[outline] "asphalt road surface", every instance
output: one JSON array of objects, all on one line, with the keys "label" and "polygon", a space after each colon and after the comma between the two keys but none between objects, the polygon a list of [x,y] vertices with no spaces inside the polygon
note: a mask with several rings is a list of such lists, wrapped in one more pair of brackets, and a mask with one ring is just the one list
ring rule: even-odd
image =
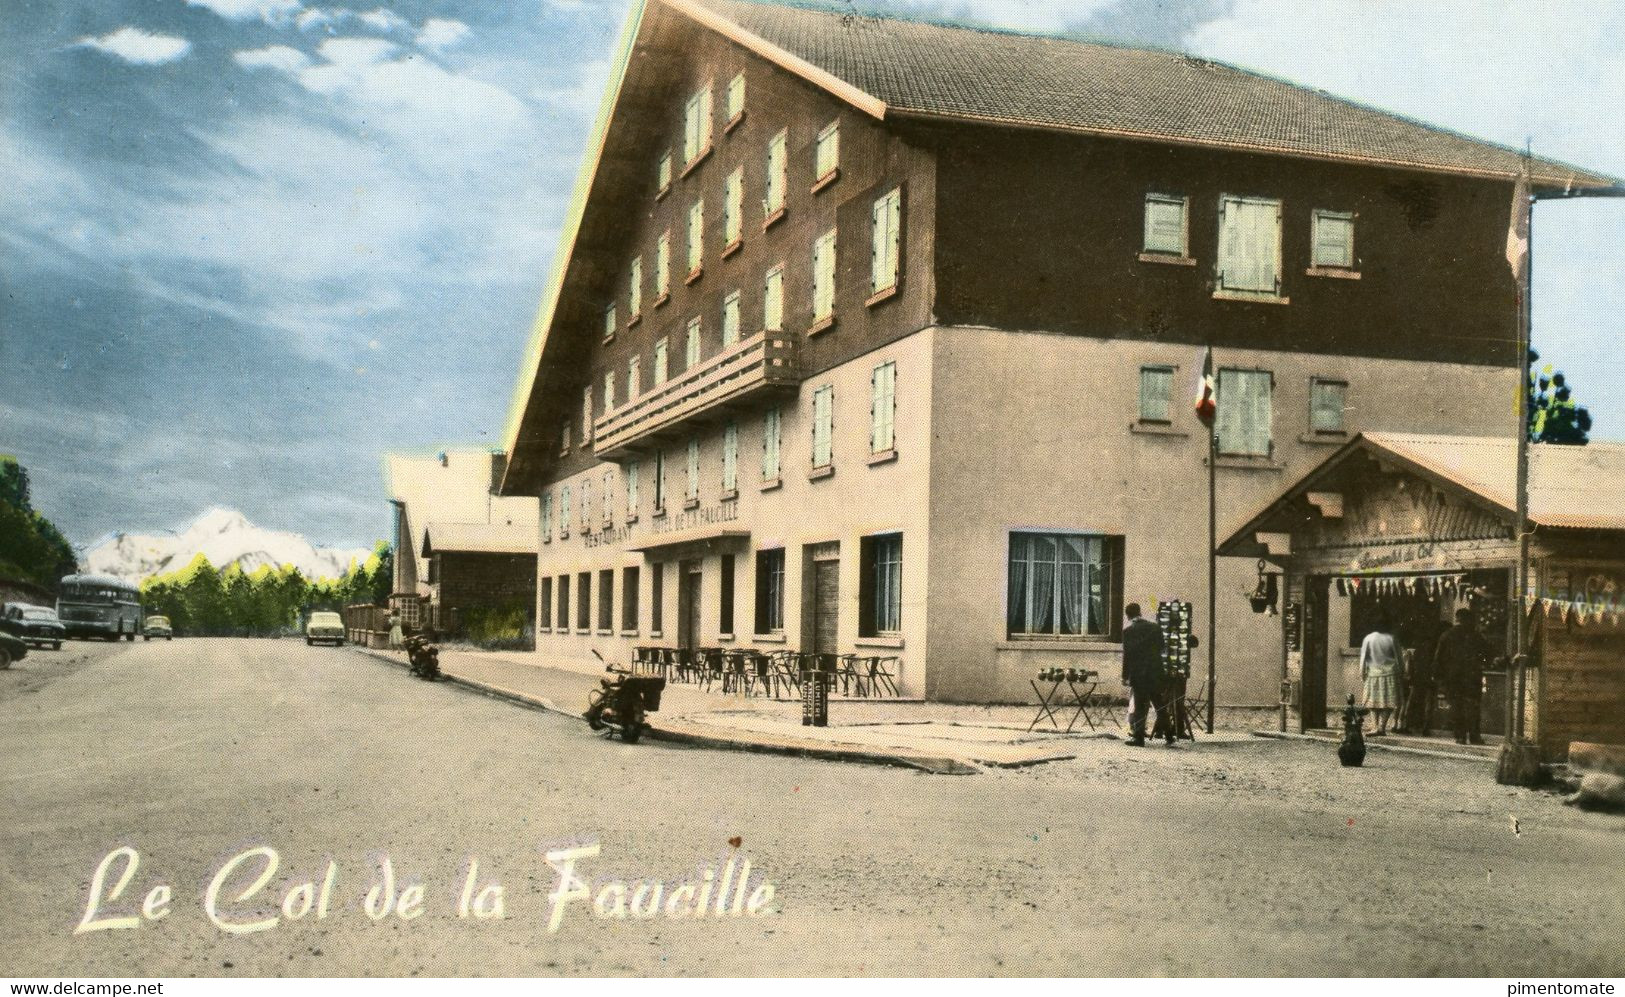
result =
[{"label": "asphalt road surface", "polygon": [[[1325,746],[1273,742],[1134,749],[1113,741],[1083,742],[1077,762],[952,778],[887,768],[600,740],[579,723],[411,677],[353,649],[308,648],[300,641],[177,640],[170,644],[90,645],[33,653],[0,681],[0,937],[6,940],[5,972],[21,976],[701,974],[1619,975],[1625,968],[1620,898],[1625,897],[1625,817],[1579,813],[1548,795],[1495,786],[1485,765],[1376,755],[1366,770],[1341,771]],[[680,885],[730,857],[751,860],[750,892],[770,881],[775,893],[758,916],[676,917],[693,906]],[[557,875],[543,852],[596,843],[601,853],[580,868],[610,915],[617,911],[616,881],[646,905],[660,879],[663,901],[654,918],[600,918],[589,901],[566,899],[556,933],[548,930]],[[140,863],[121,893],[87,913],[97,864],[121,846],[137,851]],[[386,854],[395,874],[389,910],[365,908]],[[127,863],[114,860],[98,894],[113,894]],[[265,851],[274,848],[279,865],[256,891]],[[76,932],[76,926],[121,918],[137,926]],[[504,917],[476,919],[492,906],[499,885]],[[470,857],[480,863],[461,917]],[[333,862],[324,918],[315,914]]]}]

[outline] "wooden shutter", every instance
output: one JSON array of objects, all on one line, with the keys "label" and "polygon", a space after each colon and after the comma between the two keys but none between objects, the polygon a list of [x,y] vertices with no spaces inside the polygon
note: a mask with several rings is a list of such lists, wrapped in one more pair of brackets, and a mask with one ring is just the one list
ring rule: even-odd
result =
[{"label": "wooden shutter", "polygon": [[725,202],[724,209],[725,214],[724,243],[730,245],[740,240],[742,231],[741,221],[743,189],[742,168],[736,168],[726,182]]},{"label": "wooden shutter", "polygon": [[1144,248],[1146,252],[1169,254],[1183,257],[1187,254],[1186,239],[1186,199],[1154,194],[1147,196],[1145,205]]},{"label": "wooden shutter", "polygon": [[724,435],[723,470],[723,490],[728,491],[735,491],[737,487],[738,432],[736,423],[729,422],[725,428]]},{"label": "wooden shutter", "polygon": [[877,292],[896,286],[898,274],[901,198],[901,189],[895,189],[876,201],[872,207],[871,272],[871,292]]},{"label": "wooden shutter", "polygon": [[775,267],[767,272],[764,283],[763,326],[764,330],[774,332],[781,331],[783,327],[783,268]]},{"label": "wooden shutter", "polygon": [[659,237],[657,244],[655,284],[658,297],[665,295],[669,292],[670,237],[670,231],[668,230]]},{"label": "wooden shutter", "polygon": [[691,500],[696,499],[699,493],[699,468],[700,460],[698,439],[691,437],[688,442],[687,455],[687,498]]},{"label": "wooden shutter", "polygon": [[1313,241],[1312,262],[1315,267],[1352,268],[1354,264],[1353,247],[1354,218],[1353,214],[1317,210],[1314,214],[1312,235]]},{"label": "wooden shutter", "polygon": [[635,515],[638,509],[640,496],[639,492],[640,484],[640,463],[634,459],[627,465],[626,474],[626,485],[627,511],[629,515]]},{"label": "wooden shutter", "polygon": [[1225,289],[1278,295],[1280,288],[1280,201],[1228,197],[1222,198],[1218,263],[1220,286]]},{"label": "wooden shutter", "polygon": [[642,266],[641,255],[633,258],[629,265],[628,287],[629,299],[629,319],[638,316],[641,311],[642,277]]},{"label": "wooden shutter", "polygon": [[892,449],[894,444],[895,382],[896,365],[894,361],[875,367],[871,375],[871,453],[882,453]]},{"label": "wooden shutter", "polygon": [[628,359],[628,372],[627,395],[628,401],[634,401],[641,393],[641,357],[635,355]]},{"label": "wooden shutter", "polygon": [[833,313],[836,264],[836,232],[832,229],[819,238],[814,247],[814,320],[820,320],[828,317]]},{"label": "wooden shutter", "polygon": [[734,346],[740,339],[740,292],[736,290],[727,295],[723,304],[722,329],[722,340],[724,347]]},{"label": "wooden shutter", "polygon": [[663,337],[656,342],[654,352],[654,361],[653,382],[656,386],[662,384],[667,380],[669,373],[668,342],[667,338]]},{"label": "wooden shutter", "polygon": [[786,182],[787,148],[787,132],[781,131],[769,143],[767,159],[767,174],[764,195],[764,216],[769,215],[783,207]]},{"label": "wooden shutter", "polygon": [[691,273],[700,268],[703,260],[703,239],[704,205],[703,199],[694,202],[690,207],[687,242],[687,265]]},{"label": "wooden shutter", "polygon": [[780,411],[777,407],[769,409],[763,416],[763,443],[762,474],[763,480],[771,480],[780,477],[780,438],[781,432]]}]

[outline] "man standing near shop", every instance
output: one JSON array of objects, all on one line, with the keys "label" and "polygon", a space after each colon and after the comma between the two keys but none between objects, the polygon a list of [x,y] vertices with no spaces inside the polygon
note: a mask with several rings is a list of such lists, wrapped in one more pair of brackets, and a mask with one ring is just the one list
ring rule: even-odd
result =
[{"label": "man standing near shop", "polygon": [[1456,612],[1456,623],[1440,636],[1434,656],[1435,677],[1445,682],[1450,693],[1456,743],[1483,745],[1480,727],[1483,671],[1494,655],[1491,646],[1479,633],[1474,625],[1472,610],[1464,608]]},{"label": "man standing near shop", "polygon": [[[1144,746],[1148,710],[1155,704],[1161,720],[1165,707],[1156,701],[1161,685],[1163,637],[1158,624],[1142,618],[1140,605],[1130,602],[1124,609],[1128,621],[1122,636],[1123,653],[1122,680],[1131,689],[1130,745]],[[1169,716],[1167,726],[1167,744],[1173,745],[1173,718]]]}]

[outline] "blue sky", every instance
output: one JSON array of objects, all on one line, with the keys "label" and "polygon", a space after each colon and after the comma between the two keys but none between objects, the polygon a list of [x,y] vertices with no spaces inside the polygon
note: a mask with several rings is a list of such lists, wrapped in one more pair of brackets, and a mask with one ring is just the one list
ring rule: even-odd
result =
[{"label": "blue sky", "polygon": [[[386,450],[498,444],[531,323],[625,5],[623,0],[321,4],[290,0],[12,0],[0,53],[0,450],[17,453],[34,474],[36,502],[80,544],[111,531],[174,528],[214,503],[238,508],[260,525],[301,531],[317,542],[364,545],[388,530],[380,456]],[[1543,3],[1538,22],[1515,0],[1430,4],[1425,20],[1397,1],[1325,5],[1289,0],[1025,0],[895,0],[858,4],[865,10],[974,19],[1010,28],[1083,33],[1174,47],[1263,70],[1443,125],[1625,176],[1625,151],[1611,115],[1625,103],[1625,12],[1590,4]],[[1536,208],[1536,346],[1566,370],[1607,438],[1625,439],[1625,373],[1614,316],[1625,314],[1625,203],[1592,201]]]}]

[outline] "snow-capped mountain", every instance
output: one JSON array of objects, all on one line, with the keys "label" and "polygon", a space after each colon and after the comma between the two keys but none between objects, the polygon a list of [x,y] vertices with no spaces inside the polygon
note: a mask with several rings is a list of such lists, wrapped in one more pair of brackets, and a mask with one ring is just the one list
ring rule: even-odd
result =
[{"label": "snow-capped mountain", "polygon": [[83,571],[107,574],[137,582],[148,577],[183,569],[201,552],[220,571],[235,563],[250,574],[266,564],[275,568],[290,563],[308,578],[337,578],[354,563],[365,563],[371,552],[366,549],[317,548],[299,534],[256,527],[236,510],[212,507],[179,533],[157,535],[113,534],[86,552]]}]

